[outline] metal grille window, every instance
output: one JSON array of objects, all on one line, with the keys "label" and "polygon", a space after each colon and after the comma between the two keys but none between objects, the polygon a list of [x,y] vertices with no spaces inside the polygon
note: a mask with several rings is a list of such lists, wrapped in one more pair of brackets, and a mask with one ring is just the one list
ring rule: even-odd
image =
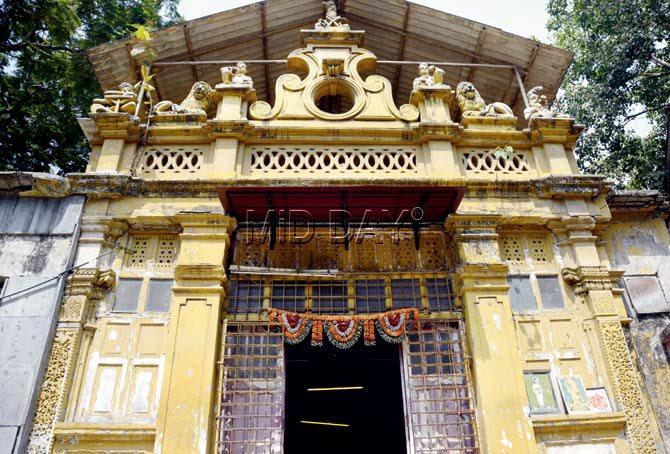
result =
[{"label": "metal grille window", "polygon": [[393,308],[407,308],[411,307],[422,308],[422,301],[420,289],[420,283],[419,279],[391,279],[391,289],[393,304]]},{"label": "metal grille window", "polygon": [[438,312],[445,311],[454,311],[455,309],[454,299],[451,281],[449,278],[442,277],[440,278],[432,278],[426,279],[426,289],[429,307],[430,310]]},{"label": "metal grille window", "polygon": [[386,310],[385,281],[383,279],[374,279],[370,280],[356,280],[356,306],[359,313],[382,312]]},{"label": "metal grille window", "polygon": [[285,392],[283,340],[281,334],[268,332],[267,326],[256,324],[228,325],[225,336],[224,361],[221,370],[221,391],[219,433],[217,452],[221,454],[256,454],[281,453],[283,442],[284,396]]},{"label": "metal grille window", "polygon": [[262,281],[255,281],[240,279],[232,279],[230,285],[230,295],[228,299],[229,303],[227,309],[229,313],[240,313],[259,312],[263,306],[262,302],[263,296],[264,285]]},{"label": "metal grille window", "polygon": [[449,452],[472,453],[478,452],[475,425],[474,406],[466,357],[464,352],[463,325],[462,321],[448,322],[435,321],[422,323],[421,330],[409,334],[408,341],[403,346],[405,388],[407,393],[408,435],[409,452],[420,453],[442,453]]},{"label": "metal grille window", "polygon": [[348,287],[346,281],[334,281],[324,280],[316,284],[312,284],[312,307],[315,312],[322,313],[343,313],[347,311],[348,301]]},{"label": "metal grille window", "polygon": [[300,312],[305,310],[305,281],[274,281],[272,288],[272,298],[271,303],[272,307],[289,311]]}]

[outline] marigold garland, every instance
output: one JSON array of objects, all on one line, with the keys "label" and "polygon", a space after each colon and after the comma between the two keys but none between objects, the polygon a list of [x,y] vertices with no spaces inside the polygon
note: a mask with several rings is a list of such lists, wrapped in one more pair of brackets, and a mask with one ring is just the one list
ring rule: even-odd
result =
[{"label": "marigold garland", "polygon": [[271,309],[269,315],[269,322],[273,331],[282,333],[287,344],[297,344],[301,342],[311,333],[311,346],[323,346],[323,331],[331,343],[337,347],[343,349],[350,348],[363,336],[365,346],[372,346],[376,344],[375,329],[386,342],[393,343],[400,343],[405,337],[407,329],[417,329],[419,313],[417,309],[401,309],[375,314],[362,314],[350,316],[334,315],[319,315],[290,312],[277,309]]},{"label": "marigold garland", "polygon": [[351,318],[347,319],[341,319],[329,321],[323,321],[323,328],[330,342],[337,347],[341,349],[346,349],[351,347],[357,342],[361,335],[363,328],[361,321]]}]

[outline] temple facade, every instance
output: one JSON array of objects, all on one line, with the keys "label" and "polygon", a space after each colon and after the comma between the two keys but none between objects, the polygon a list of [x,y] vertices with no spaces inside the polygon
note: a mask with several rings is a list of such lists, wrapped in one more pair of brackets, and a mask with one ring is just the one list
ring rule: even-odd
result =
[{"label": "temple facade", "polygon": [[[615,193],[604,177],[580,174],[572,149],[584,127],[549,106],[571,57],[563,51],[417,5],[390,2],[388,12],[366,6],[366,1],[331,2],[274,0],[154,32],[153,37],[113,43],[92,50],[90,56],[105,93],[92,102],[90,116],[79,120],[93,151],[86,172],[67,176],[67,193],[86,197],[74,263],[64,294],[26,451],[32,453],[331,453],[648,453],[668,451],[668,370],[670,241],[666,224],[668,203],[653,193]],[[455,65],[439,52],[451,45],[438,33],[456,24],[481,31]],[[399,53],[384,61],[385,42],[397,43]],[[395,13],[403,32],[394,33]]]}]

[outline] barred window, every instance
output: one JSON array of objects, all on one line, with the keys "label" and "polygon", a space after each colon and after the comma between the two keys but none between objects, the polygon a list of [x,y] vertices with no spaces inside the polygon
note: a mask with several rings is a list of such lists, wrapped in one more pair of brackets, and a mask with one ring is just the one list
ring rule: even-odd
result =
[{"label": "barred window", "polygon": [[324,280],[317,283],[312,283],[312,307],[315,312],[320,313],[343,313],[347,311],[348,301],[348,289],[347,282],[339,280],[335,281],[328,280]]}]

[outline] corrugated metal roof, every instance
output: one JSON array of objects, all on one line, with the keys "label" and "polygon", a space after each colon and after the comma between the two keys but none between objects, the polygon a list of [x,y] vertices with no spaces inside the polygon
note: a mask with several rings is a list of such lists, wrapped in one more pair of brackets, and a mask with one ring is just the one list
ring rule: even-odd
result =
[{"label": "corrugated metal roof", "polygon": [[[553,99],[572,60],[572,53],[477,22],[424,6],[402,0],[340,0],[340,14],[348,19],[352,29],[366,30],[365,47],[375,53],[380,60],[439,61],[517,65],[522,72],[526,89],[542,84],[549,99]],[[159,61],[250,60],[285,59],[292,50],[300,47],[300,29],[311,28],[323,14],[322,0],[267,0],[185,22],[153,33]],[[496,68],[462,68],[446,67],[447,82],[453,87],[462,79],[473,82],[487,102],[502,101],[513,106],[519,117],[523,109],[522,100],[511,70]],[[115,87],[121,82],[136,80],[140,71],[130,56],[130,40],[121,40],[90,49],[88,53],[103,90]],[[204,80],[213,85],[220,82],[219,68],[215,66],[185,66],[155,67],[155,84],[161,99],[182,100],[195,80]],[[386,77],[393,83],[397,103],[407,102],[417,67],[381,65],[377,66],[377,73]],[[254,81],[259,99],[269,99],[277,77],[287,71],[283,65],[250,65],[250,74]]]}]

